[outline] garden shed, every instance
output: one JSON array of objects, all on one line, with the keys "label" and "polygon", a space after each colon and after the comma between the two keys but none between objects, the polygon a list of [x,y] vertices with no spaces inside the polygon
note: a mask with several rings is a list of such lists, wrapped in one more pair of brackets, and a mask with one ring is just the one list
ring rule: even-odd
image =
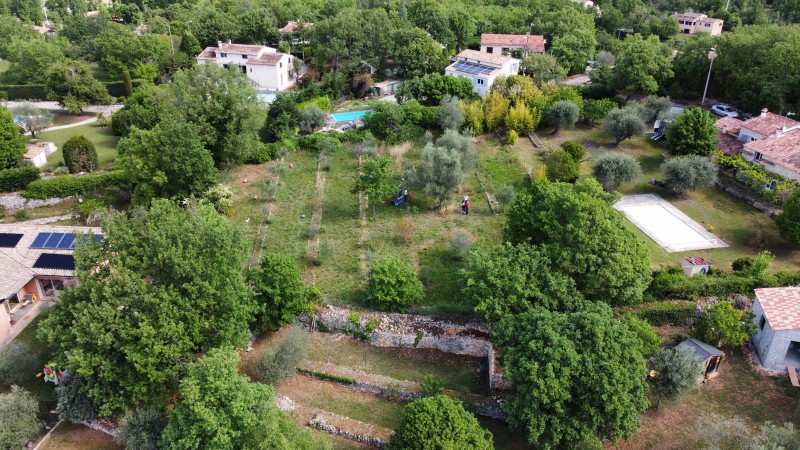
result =
[{"label": "garden shed", "polygon": [[698,375],[698,382],[703,382],[706,380],[717,376],[720,363],[724,355],[722,351],[706,343],[694,338],[689,338],[677,345],[676,349],[684,352],[690,355],[694,361],[701,365],[701,369]]},{"label": "garden shed", "polygon": [[755,299],[753,304],[754,320],[757,327],[756,332],[752,337],[752,342],[761,363],[767,369],[779,371],[787,370],[787,367],[800,367],[800,287],[780,287],[755,289]]}]

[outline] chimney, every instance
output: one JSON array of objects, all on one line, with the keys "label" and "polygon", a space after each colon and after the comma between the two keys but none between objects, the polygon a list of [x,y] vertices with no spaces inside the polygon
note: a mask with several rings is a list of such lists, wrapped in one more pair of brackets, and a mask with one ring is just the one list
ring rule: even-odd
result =
[{"label": "chimney", "polygon": [[723,125],[722,132],[723,134],[727,134],[728,128],[728,126],[727,125]]},{"label": "chimney", "polygon": [[778,127],[776,128],[775,137],[777,138],[781,138],[785,132],[785,127]]},{"label": "chimney", "polygon": [[767,108],[763,108],[761,111],[760,117],[762,118],[766,117],[768,110]]}]

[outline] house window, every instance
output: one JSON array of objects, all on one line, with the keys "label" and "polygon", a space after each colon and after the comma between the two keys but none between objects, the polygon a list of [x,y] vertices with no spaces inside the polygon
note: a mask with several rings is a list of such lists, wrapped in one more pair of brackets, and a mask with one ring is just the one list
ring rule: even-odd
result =
[{"label": "house window", "polygon": [[705,26],[706,27],[710,27],[710,24],[706,23]]},{"label": "house window", "polygon": [[477,84],[480,85],[484,85],[484,80],[479,78],[477,80]]},{"label": "house window", "polygon": [[225,53],[220,53],[220,57],[222,58],[226,58],[227,56],[227,54]]},{"label": "house window", "polygon": [[279,65],[280,68],[282,68],[282,62],[280,62]]},{"label": "house window", "polygon": [[509,53],[510,51],[510,49],[508,48],[502,48],[502,53]]},{"label": "house window", "polygon": [[759,328],[761,331],[764,327],[766,323],[766,320],[765,315],[762,315],[759,324]]},{"label": "house window", "polygon": [[252,68],[249,69],[250,73],[252,73]]},{"label": "house window", "polygon": [[759,152],[756,152],[755,155],[755,160],[758,161],[762,160],[763,156],[763,154]]},{"label": "house window", "polygon": [[241,55],[242,57],[242,59],[248,59],[248,55],[246,54]]},{"label": "house window", "polygon": [[492,54],[493,52],[493,47],[487,47],[486,50],[487,53]]}]

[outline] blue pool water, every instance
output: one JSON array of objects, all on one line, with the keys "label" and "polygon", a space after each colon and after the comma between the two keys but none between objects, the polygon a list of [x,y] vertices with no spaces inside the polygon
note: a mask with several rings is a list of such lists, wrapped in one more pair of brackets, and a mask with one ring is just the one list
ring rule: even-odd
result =
[{"label": "blue pool water", "polygon": [[353,120],[364,117],[371,110],[364,110],[362,111],[354,111],[339,113],[334,113],[330,115],[336,122],[345,122]]}]

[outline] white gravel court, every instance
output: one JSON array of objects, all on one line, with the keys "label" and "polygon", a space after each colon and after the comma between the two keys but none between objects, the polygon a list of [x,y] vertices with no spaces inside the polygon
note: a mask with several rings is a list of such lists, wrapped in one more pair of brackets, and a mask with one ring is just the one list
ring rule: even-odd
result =
[{"label": "white gravel court", "polygon": [[658,195],[653,194],[625,195],[613,207],[624,213],[626,217],[649,237],[668,252],[676,252],[724,247],[729,245],[720,239]]}]

